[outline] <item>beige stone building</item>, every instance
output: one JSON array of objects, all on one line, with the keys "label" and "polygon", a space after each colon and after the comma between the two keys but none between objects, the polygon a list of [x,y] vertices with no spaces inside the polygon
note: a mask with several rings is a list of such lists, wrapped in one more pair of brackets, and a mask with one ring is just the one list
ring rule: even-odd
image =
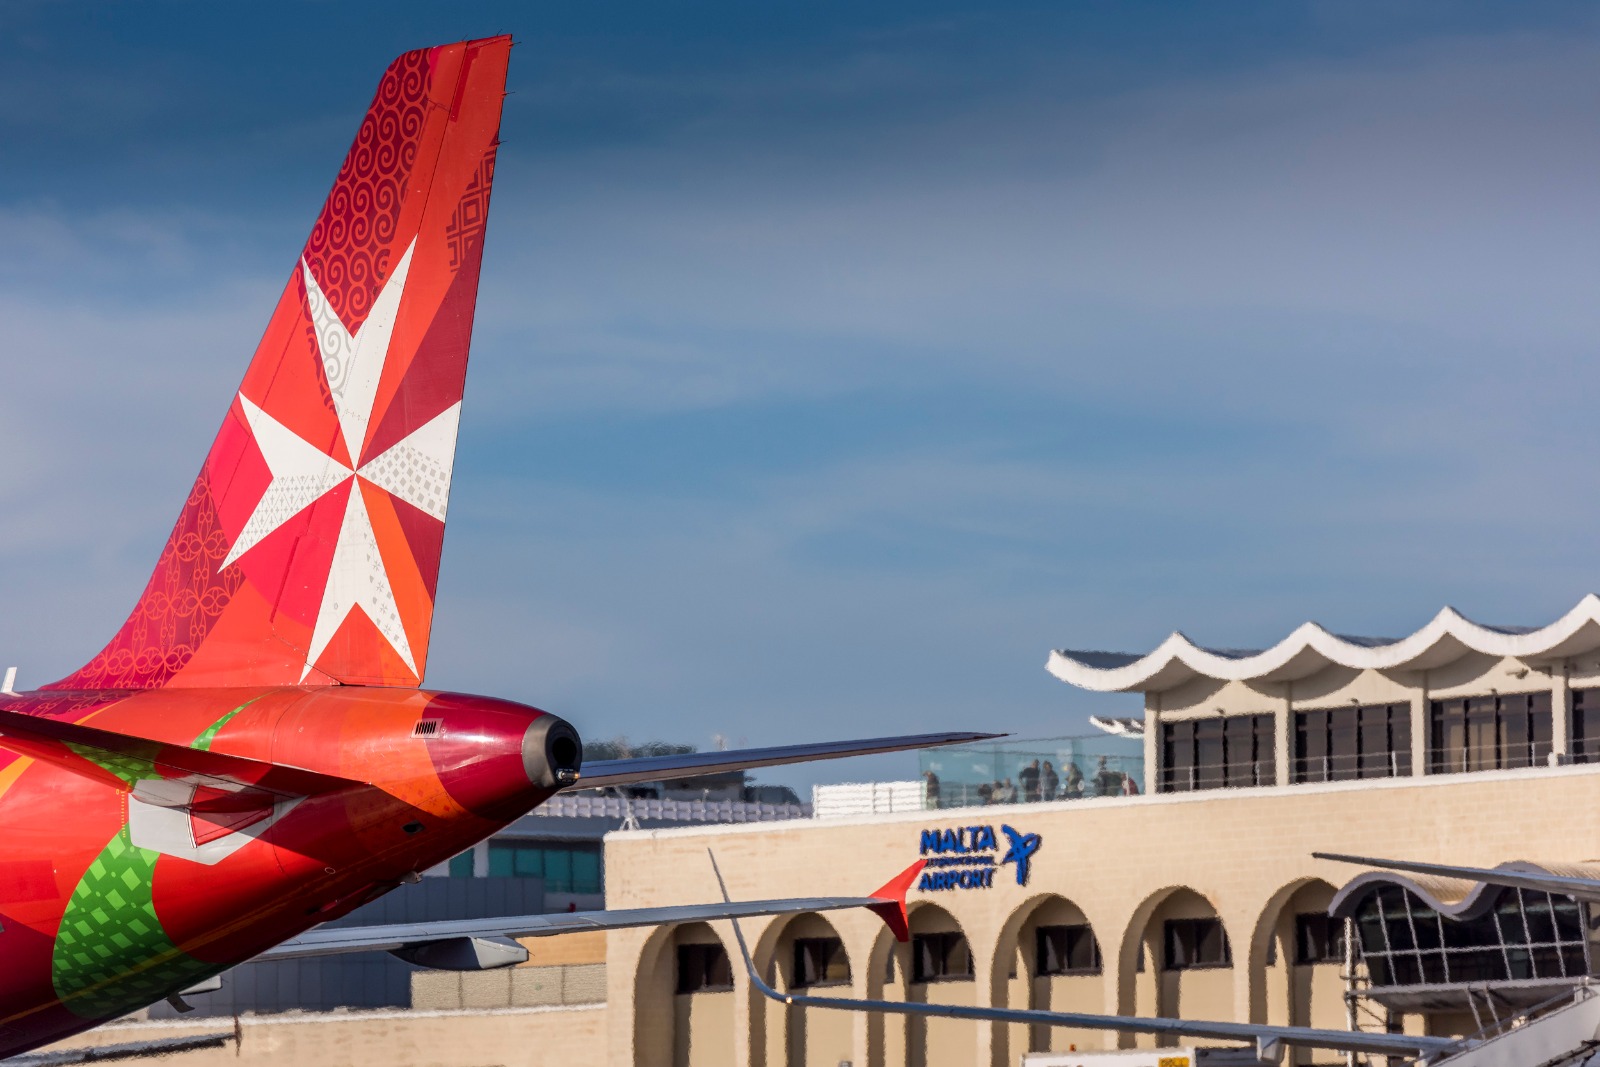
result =
[{"label": "beige stone building", "polygon": [[[949,876],[910,893],[912,943],[900,945],[870,912],[812,914],[746,923],[758,966],[777,987],[841,996],[1256,1022],[1461,1034],[1600,973],[1600,949],[1589,942],[1600,917],[1567,898],[1362,874],[1361,868],[1312,858],[1314,850],[1487,866],[1518,860],[1573,868],[1600,854],[1600,703],[1600,602],[1590,597],[1559,622],[1534,632],[1478,627],[1448,612],[1403,641],[1340,638],[1308,625],[1264,653],[1203,651],[1176,636],[1145,657],[1055,652],[1050,670],[1079,687],[1143,693],[1143,794],[1067,798],[1064,784],[1032,801],[745,825],[611,833],[604,844],[608,908],[704,902],[718,893],[707,852],[714,852],[735,899],[868,892],[920,857]],[[291,1053],[302,1066],[360,1061],[347,1040],[332,1058],[313,1049],[310,1026],[359,1027],[387,1063],[601,1063],[647,1067],[1014,1066],[1027,1050],[1150,1046],[1151,1037],[946,1020],[927,1021],[782,1006],[762,999],[746,980],[726,923],[612,933],[583,944],[535,943],[527,972],[416,976],[418,1011],[334,1022],[248,1020],[237,1059]],[[1022,881],[1006,829],[1037,837]],[[1293,1062],[1343,1063],[1343,1055],[1299,1051]]]}]

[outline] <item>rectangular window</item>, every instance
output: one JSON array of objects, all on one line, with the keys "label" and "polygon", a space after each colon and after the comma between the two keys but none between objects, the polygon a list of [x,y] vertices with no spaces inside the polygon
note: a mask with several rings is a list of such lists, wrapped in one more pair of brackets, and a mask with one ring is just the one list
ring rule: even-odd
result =
[{"label": "rectangular window", "polygon": [[1267,714],[1193,719],[1162,723],[1162,792],[1275,784],[1276,774],[1274,716]]},{"label": "rectangular window", "polygon": [[1193,722],[1185,721],[1163,724],[1163,739],[1161,788],[1163,792],[1189,791],[1196,787]]},{"label": "rectangular window", "polygon": [[966,939],[959,931],[912,935],[912,983],[921,983],[946,980],[970,980],[974,977],[973,963]]},{"label": "rectangular window", "polygon": [[598,842],[538,841],[498,840],[489,843],[489,877],[543,878],[547,893],[598,894],[603,892],[601,846]]},{"label": "rectangular window", "polygon": [[1358,708],[1350,707],[1330,712],[1330,733],[1329,754],[1330,780],[1353,780],[1358,777],[1359,755],[1359,731]]},{"label": "rectangular window", "polygon": [[1312,710],[1295,713],[1295,735],[1294,782],[1319,782],[1331,780],[1331,769],[1328,762],[1329,728],[1329,710]]},{"label": "rectangular window", "polygon": [[1165,956],[1165,969],[1171,971],[1213,967],[1231,967],[1231,948],[1221,921],[1215,918],[1167,920],[1164,926]]},{"label": "rectangular window", "polygon": [[1039,926],[1036,931],[1036,961],[1035,972],[1037,976],[1101,973],[1102,965],[1098,943],[1089,924]]},{"label": "rectangular window", "polygon": [[475,850],[470,849],[450,859],[448,867],[449,876],[455,878],[470,878],[474,876],[475,864]]},{"label": "rectangular window", "polygon": [[1295,963],[1302,965],[1309,965],[1327,963],[1341,963],[1344,958],[1344,922],[1321,912],[1296,914],[1296,946]]},{"label": "rectangular window", "polygon": [[1497,697],[1469,697],[1465,702],[1466,733],[1463,769],[1469,771],[1476,771],[1497,769],[1499,763],[1500,737]]},{"label": "rectangular window", "polygon": [[832,937],[798,938],[794,941],[794,963],[792,983],[793,988],[849,984],[851,976],[848,960],[841,939]]},{"label": "rectangular window", "polygon": [[1386,704],[1311,710],[1295,713],[1295,782],[1334,781],[1410,775],[1410,709],[1408,704]]},{"label": "rectangular window", "polygon": [[1238,716],[1224,719],[1225,769],[1224,776],[1225,784],[1230,787],[1247,787],[1259,784],[1256,779],[1257,759],[1253,717]]},{"label": "rectangular window", "polygon": [[1196,756],[1196,788],[1202,790],[1219,788],[1226,784],[1226,753],[1224,743],[1224,721],[1221,717],[1193,720]]},{"label": "rectangular window", "polygon": [[[1495,695],[1432,702],[1430,713],[1430,767],[1434,774],[1520,768],[1545,765],[1552,749],[1553,717],[1549,692],[1525,694]],[[1580,703],[1574,693],[1575,707]]]},{"label": "rectangular window", "polygon": [[731,990],[734,986],[730,961],[725,949],[719,944],[680,944],[677,948],[677,970],[676,993],[683,994]]}]

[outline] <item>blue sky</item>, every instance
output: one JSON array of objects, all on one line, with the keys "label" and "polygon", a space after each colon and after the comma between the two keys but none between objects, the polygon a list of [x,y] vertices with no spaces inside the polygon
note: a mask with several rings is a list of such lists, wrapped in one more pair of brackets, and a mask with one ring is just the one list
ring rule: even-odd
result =
[{"label": "blue sky", "polygon": [[[0,572],[6,576],[0,655],[36,684],[72,670],[115,628],[143,583],[382,69],[402,49],[499,31],[517,36],[428,682],[520,698],[568,715],[585,733],[755,744],[966,726],[1051,736],[1083,731],[1087,714],[1129,712],[1130,698],[1076,693],[1043,671],[1050,647],[1148,649],[1175,627],[1206,644],[1261,646],[1310,617],[1344,633],[1405,634],[1448,602],[1482,621],[1537,625],[1598,589],[1600,330],[1600,15],[1584,4],[906,4],[263,5],[11,3],[0,3],[0,248],[5,383],[0,393]],[[907,774],[909,760],[888,758],[774,777],[795,782]]]}]

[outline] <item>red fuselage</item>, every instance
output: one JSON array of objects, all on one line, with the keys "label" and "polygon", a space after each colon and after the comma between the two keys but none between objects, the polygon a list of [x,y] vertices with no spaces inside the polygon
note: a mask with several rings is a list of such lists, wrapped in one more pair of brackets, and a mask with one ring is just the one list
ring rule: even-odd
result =
[{"label": "red fuselage", "polygon": [[0,697],[0,708],[348,779],[360,784],[263,808],[196,816],[143,803],[137,796],[57,764],[0,752],[0,1041],[0,1058],[45,1044],[161,999],[374,898],[476,843],[543,801],[559,787],[550,775],[548,745],[578,743],[568,727],[537,709],[497,699],[407,690],[332,686],[319,688],[191,689],[120,692],[49,691]]}]

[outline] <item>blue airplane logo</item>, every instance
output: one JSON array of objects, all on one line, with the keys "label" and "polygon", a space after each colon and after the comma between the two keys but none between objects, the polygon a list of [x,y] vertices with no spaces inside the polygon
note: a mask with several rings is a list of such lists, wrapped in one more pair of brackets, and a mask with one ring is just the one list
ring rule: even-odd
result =
[{"label": "blue airplane logo", "polygon": [[1022,834],[1008,825],[1001,825],[1001,831],[1009,838],[1010,846],[1000,864],[1012,863],[1016,865],[1017,885],[1026,885],[1028,878],[1031,858],[1040,848],[1042,840],[1038,833]]}]

